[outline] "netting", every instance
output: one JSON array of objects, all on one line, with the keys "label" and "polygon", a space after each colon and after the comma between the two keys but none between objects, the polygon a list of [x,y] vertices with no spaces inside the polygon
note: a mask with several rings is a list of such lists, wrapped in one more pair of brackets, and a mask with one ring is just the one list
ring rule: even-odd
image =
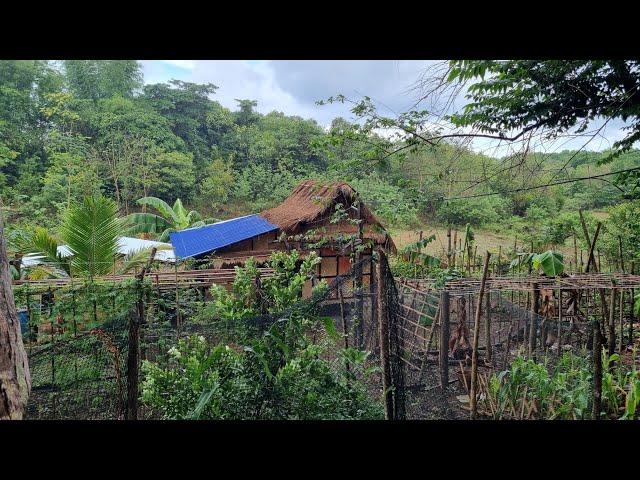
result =
[{"label": "netting", "polygon": [[[16,290],[16,303],[28,312],[29,321],[24,337],[29,357],[33,388],[27,411],[27,419],[118,419],[131,418],[131,384],[135,382],[139,397],[144,376],[140,367],[144,360],[165,366],[170,360],[168,352],[182,339],[195,335],[204,337],[208,345],[214,346],[221,342],[241,349],[243,341],[263,335],[276,324],[285,324],[293,315],[331,318],[339,337],[330,343],[326,328],[319,326],[309,328],[306,334],[313,344],[334,345],[323,350],[322,355],[336,371],[345,368],[343,359],[338,355],[339,350],[350,346],[373,352],[367,360],[368,368],[377,365],[377,330],[375,324],[376,287],[374,283],[357,290],[357,269],[373,268],[370,256],[354,266],[349,274],[336,277],[327,288],[315,290],[310,298],[302,299],[286,310],[234,320],[214,319],[204,320],[197,315],[213,301],[207,286],[177,284],[158,288],[152,275],[143,282],[133,280],[95,284],[78,284],[53,287],[26,285]],[[362,377],[372,398],[379,398],[381,392],[379,372]],[[138,400],[135,418],[158,418],[158,413]],[[133,379],[127,366],[136,361],[138,377]],[[130,351],[132,344],[140,353],[131,360]],[[137,325],[136,334],[132,337],[132,320]]]}]

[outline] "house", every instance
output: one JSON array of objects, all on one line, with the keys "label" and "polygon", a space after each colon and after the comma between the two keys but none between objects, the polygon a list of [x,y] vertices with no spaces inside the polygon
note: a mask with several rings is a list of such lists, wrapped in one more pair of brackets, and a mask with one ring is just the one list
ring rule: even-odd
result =
[{"label": "house", "polygon": [[[242,264],[251,256],[259,262],[265,262],[273,251],[295,249],[305,254],[313,250],[318,252],[321,257],[321,262],[316,273],[318,279],[330,280],[351,270],[354,249],[362,243],[366,246],[360,253],[363,259],[371,255],[372,247],[379,246],[394,253],[396,249],[391,238],[364,202],[358,203],[358,194],[351,186],[343,182],[326,183],[308,180],[300,183],[280,205],[257,214],[249,215],[212,224],[171,233],[170,238],[177,258],[205,258],[216,268],[228,268]],[[368,263],[363,270],[363,285],[370,285],[372,272]],[[362,232],[360,236],[359,218],[362,220]],[[311,291],[310,283],[304,290]]]}]

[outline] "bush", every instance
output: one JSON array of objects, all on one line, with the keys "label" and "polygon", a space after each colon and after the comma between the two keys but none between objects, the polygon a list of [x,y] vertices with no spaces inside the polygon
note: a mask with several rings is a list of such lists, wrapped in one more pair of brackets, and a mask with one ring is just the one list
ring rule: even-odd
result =
[{"label": "bush", "polygon": [[616,206],[609,209],[610,216],[605,223],[605,232],[602,237],[602,251],[612,258],[619,259],[619,242],[618,237],[622,238],[623,250],[623,254],[628,265],[632,259],[637,263],[640,262],[640,199],[635,201],[624,203]]},{"label": "bush", "polygon": [[481,226],[499,222],[508,215],[509,209],[509,202],[503,198],[495,196],[481,198],[460,200],[454,200],[441,204],[436,211],[436,220],[444,224],[449,225],[463,226],[469,223],[473,226]]},{"label": "bush", "polygon": [[[142,388],[142,400],[165,419],[205,418],[217,419],[382,419],[381,404],[370,397],[361,379],[373,371],[364,367],[368,354],[351,348],[341,349],[335,344],[339,337],[331,318],[320,318],[305,302],[299,302],[303,284],[319,259],[314,255],[307,256],[298,270],[298,254],[278,252],[272,255],[270,263],[275,272],[273,276],[256,283],[257,273],[254,262],[238,269],[232,292],[217,288],[213,289],[215,300],[200,313],[200,321],[229,324],[239,327],[248,323],[248,318],[268,312],[288,311],[265,331],[238,327],[233,346],[223,343],[210,347],[204,337],[193,337],[179,341],[168,353],[168,360],[163,364],[144,361],[142,370],[145,377]],[[323,327],[327,338],[319,344],[313,343],[306,334],[310,329],[316,330]],[[328,349],[337,350],[338,362],[334,364],[325,355]]]}]

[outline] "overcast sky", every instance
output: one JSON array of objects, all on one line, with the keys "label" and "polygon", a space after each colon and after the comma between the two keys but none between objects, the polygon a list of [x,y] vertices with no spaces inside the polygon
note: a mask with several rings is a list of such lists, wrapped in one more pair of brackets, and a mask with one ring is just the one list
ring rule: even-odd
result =
[{"label": "overcast sky", "polygon": [[[175,79],[199,83],[213,83],[219,87],[213,98],[228,108],[236,110],[235,98],[257,100],[258,104],[257,110],[265,114],[275,110],[291,115],[314,119],[325,128],[330,124],[332,119],[339,116],[354,120],[347,105],[338,104],[319,106],[314,102],[339,94],[356,99],[366,95],[375,100],[382,114],[391,115],[410,108],[415,100],[415,93],[410,90],[420,74],[433,61],[363,60],[296,60],[292,61],[190,60],[146,60],[142,62],[145,83],[157,83]],[[622,137],[621,122],[611,121],[602,131],[600,136],[592,140],[584,149],[590,150],[603,150]],[[551,151],[582,147],[587,139],[563,140],[536,146],[536,150]],[[490,154],[500,154],[491,141],[476,141],[474,148]]]}]

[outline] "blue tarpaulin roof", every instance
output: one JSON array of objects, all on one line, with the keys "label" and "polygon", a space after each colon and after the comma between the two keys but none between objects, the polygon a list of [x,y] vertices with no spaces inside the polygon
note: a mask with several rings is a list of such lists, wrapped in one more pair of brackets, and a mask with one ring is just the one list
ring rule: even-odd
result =
[{"label": "blue tarpaulin roof", "polygon": [[170,233],[170,240],[176,256],[182,258],[192,257],[213,251],[252,237],[276,230],[279,228],[258,215],[249,215],[243,217],[227,220],[212,224]]}]

